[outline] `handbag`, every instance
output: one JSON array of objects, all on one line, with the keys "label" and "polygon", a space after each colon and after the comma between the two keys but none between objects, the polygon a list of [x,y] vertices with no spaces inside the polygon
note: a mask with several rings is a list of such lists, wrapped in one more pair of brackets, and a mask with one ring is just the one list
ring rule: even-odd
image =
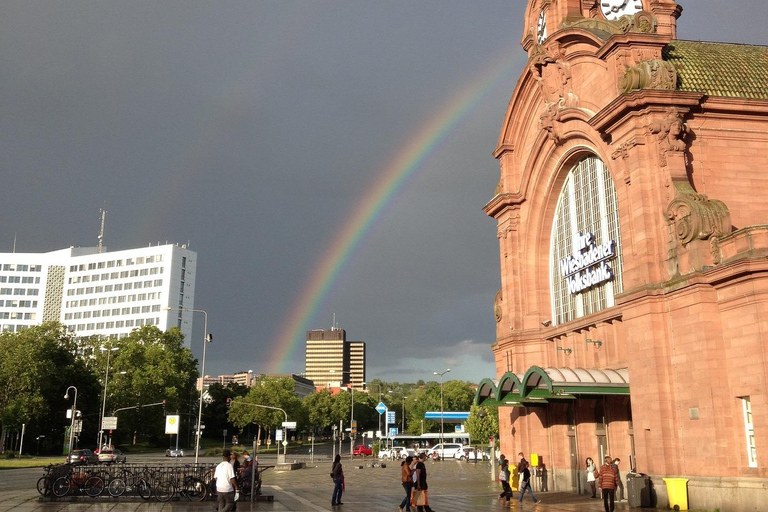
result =
[{"label": "handbag", "polygon": [[593,475],[596,480],[599,476],[599,473],[597,469],[593,470]]},{"label": "handbag", "polygon": [[426,495],[425,491],[421,490],[412,490],[412,506],[426,506]]}]

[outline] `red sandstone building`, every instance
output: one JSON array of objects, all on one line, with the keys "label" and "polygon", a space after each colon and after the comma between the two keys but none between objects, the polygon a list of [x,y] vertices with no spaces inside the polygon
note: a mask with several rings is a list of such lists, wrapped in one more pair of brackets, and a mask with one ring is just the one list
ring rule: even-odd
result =
[{"label": "red sandstone building", "polygon": [[676,23],[683,9],[673,0],[532,0],[528,6],[522,43],[530,58],[510,101],[495,154],[501,169],[499,184],[485,211],[498,222],[502,287],[495,300],[497,379],[482,381],[477,394],[478,404],[499,405],[501,450],[508,455],[537,453],[548,468],[549,489],[586,492],[585,457],[600,461],[605,454],[621,458],[622,480],[631,467],[650,476],[659,507],[668,505],[663,477],[685,477],[690,507],[726,510],[762,510],[768,501],[768,83],[768,47],[676,40]]}]

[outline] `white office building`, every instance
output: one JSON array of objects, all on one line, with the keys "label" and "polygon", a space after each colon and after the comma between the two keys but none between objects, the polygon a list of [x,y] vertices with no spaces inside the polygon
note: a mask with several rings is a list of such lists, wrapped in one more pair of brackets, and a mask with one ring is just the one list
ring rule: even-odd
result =
[{"label": "white office building", "polygon": [[102,335],[118,339],[128,335],[133,329],[146,325],[155,325],[163,331],[175,326],[180,327],[185,338],[185,344],[189,347],[192,331],[192,314],[189,310],[194,307],[194,295],[197,254],[184,246],[172,245],[158,245],[137,249],[109,252],[104,248],[100,254],[95,247],[63,249],[46,253],[0,253],[0,327],[3,332],[16,332],[47,321],[58,320],[77,336]]}]

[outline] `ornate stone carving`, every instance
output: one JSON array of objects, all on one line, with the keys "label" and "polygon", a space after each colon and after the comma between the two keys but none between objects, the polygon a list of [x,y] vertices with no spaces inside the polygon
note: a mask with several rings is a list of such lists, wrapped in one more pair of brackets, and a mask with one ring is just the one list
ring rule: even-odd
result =
[{"label": "ornate stone carving", "polygon": [[560,109],[557,103],[547,103],[543,112],[540,117],[539,124],[542,129],[547,132],[548,139],[558,145],[560,138],[559,132],[555,126],[555,122],[559,122],[560,118]]},{"label": "ornate stone carving", "polygon": [[502,305],[503,299],[502,292],[503,291],[499,290],[496,295],[494,301],[494,316],[497,323],[503,319],[503,312]]},{"label": "ornate stone carving", "polygon": [[639,145],[636,139],[631,140],[618,146],[616,150],[612,153],[611,157],[613,160],[622,159],[627,159],[629,156],[629,150]]},{"label": "ornate stone carving", "polygon": [[659,121],[650,124],[648,128],[651,133],[657,135],[660,153],[660,162],[663,167],[667,166],[667,161],[666,157],[668,152],[684,152],[688,146],[686,140],[689,130],[683,118],[678,109],[673,107],[668,109],[665,118]]},{"label": "ornate stone carving", "polygon": [[640,62],[635,66],[627,68],[623,76],[620,81],[619,88],[621,93],[628,93],[634,91],[646,89],[669,90],[675,90],[677,87],[677,71],[671,63],[660,59],[653,59]]},{"label": "ornate stone carving", "polygon": [[691,192],[681,194],[671,202],[667,208],[666,215],[668,223],[673,226],[677,241],[684,246],[695,240],[706,240],[712,237],[719,237],[731,232],[730,214],[727,207],[722,201],[710,199],[705,195]]},{"label": "ornate stone carving", "polygon": [[539,45],[535,45],[531,53],[528,66],[538,83],[540,93],[544,101],[544,111],[540,117],[540,127],[547,132],[548,138],[555,143],[559,143],[559,135],[555,123],[560,121],[560,111],[566,108],[574,108],[579,106],[578,96],[573,92],[571,84],[571,70],[570,65],[566,60],[561,46],[556,42],[546,47]]},{"label": "ornate stone carving", "polygon": [[657,23],[655,18],[652,13],[645,11],[641,11],[632,16],[623,16],[616,21],[618,24],[622,32],[626,33],[630,32],[639,33],[656,33]]}]

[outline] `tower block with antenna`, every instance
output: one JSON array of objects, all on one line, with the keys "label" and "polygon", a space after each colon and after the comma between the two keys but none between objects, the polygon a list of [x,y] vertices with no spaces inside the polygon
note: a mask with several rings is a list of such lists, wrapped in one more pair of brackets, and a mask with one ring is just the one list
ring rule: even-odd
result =
[{"label": "tower block with antenna", "polygon": [[100,211],[101,217],[99,234],[98,236],[97,253],[102,253],[103,240],[104,236],[105,225],[105,221],[107,210],[101,207]]}]

